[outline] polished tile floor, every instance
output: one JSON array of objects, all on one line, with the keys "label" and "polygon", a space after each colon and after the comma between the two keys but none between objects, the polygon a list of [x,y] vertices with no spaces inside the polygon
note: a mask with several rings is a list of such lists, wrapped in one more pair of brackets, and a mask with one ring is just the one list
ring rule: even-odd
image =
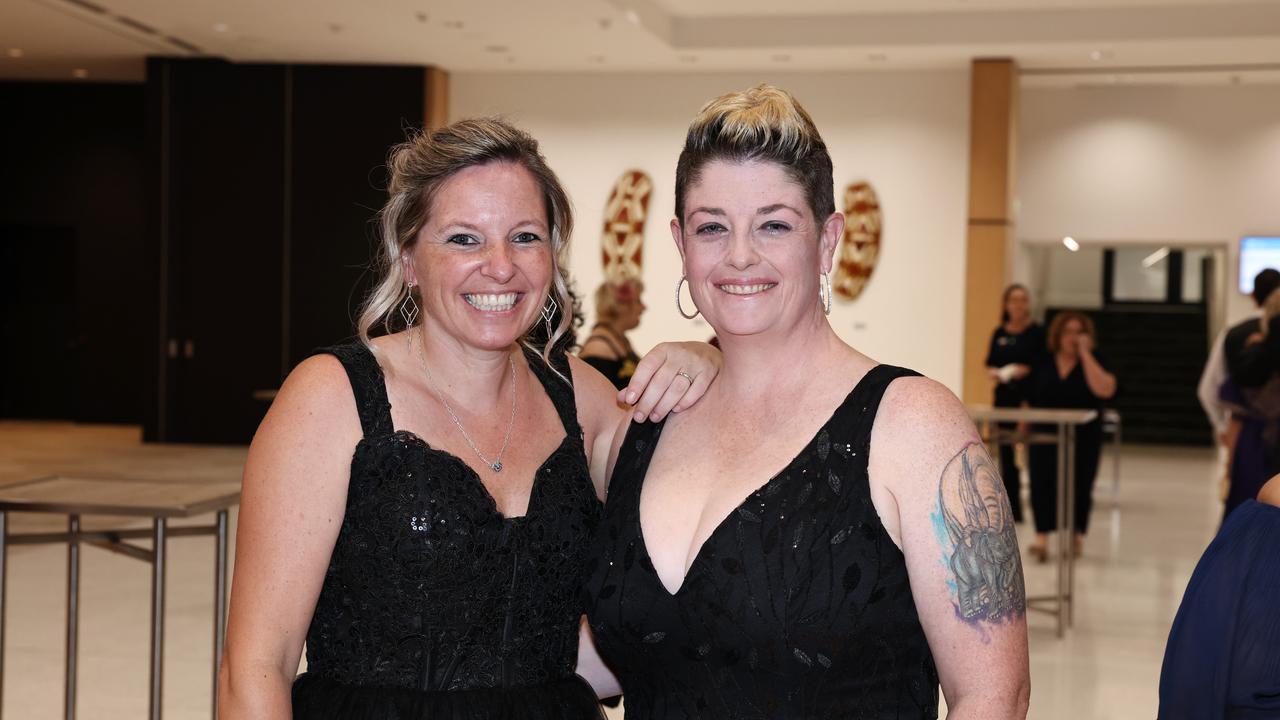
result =
[{"label": "polished tile floor", "polygon": [[[1111,504],[1111,463],[1103,458],[1091,531],[1077,571],[1078,604],[1074,627],[1062,641],[1055,637],[1053,617],[1035,612],[1029,617],[1033,690],[1030,717],[1036,720],[1113,720],[1154,717],[1160,662],[1169,626],[1193,566],[1217,527],[1216,456],[1208,449],[1130,447],[1124,453],[1117,505]],[[146,716],[150,566],[87,546],[82,554],[80,659],[78,716],[95,720],[123,720]],[[231,447],[142,445],[137,429],[48,423],[0,422],[0,485],[49,474],[158,478],[193,483],[238,477],[245,448]],[[39,720],[61,717],[63,664],[66,554],[64,546],[21,546],[9,550],[3,717]],[[164,708],[167,719],[209,718],[211,684],[213,542],[208,536],[170,540]],[[1029,594],[1049,593],[1054,578],[1052,565],[1026,565]],[[15,515],[11,531],[60,529],[64,521],[53,517]],[[88,527],[120,520],[85,520]]]}]

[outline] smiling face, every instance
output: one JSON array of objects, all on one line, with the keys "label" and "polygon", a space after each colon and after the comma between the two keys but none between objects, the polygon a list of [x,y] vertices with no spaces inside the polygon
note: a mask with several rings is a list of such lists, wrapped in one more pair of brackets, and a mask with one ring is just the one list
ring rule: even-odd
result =
[{"label": "smiling face", "polygon": [[1006,296],[1005,305],[1005,310],[1011,322],[1020,324],[1026,322],[1030,316],[1030,303],[1028,295],[1026,291],[1020,287],[1016,287],[1009,290]]},{"label": "smiling face", "polygon": [[695,304],[719,335],[751,335],[773,330],[788,330],[803,322],[820,320],[823,312],[819,295],[819,273],[830,272],[833,252],[843,229],[843,216],[837,213],[821,221],[815,220],[804,191],[780,165],[771,162],[714,160],[703,167],[696,181],[689,186],[684,199],[685,217],[673,220],[671,230],[684,259],[684,268]]},{"label": "smiling face", "polygon": [[407,281],[420,287],[424,332],[429,336],[447,335],[468,346],[492,350],[503,349],[522,338],[538,317],[550,287],[553,272],[551,240],[545,200],[533,176],[520,164],[508,162],[493,162],[460,170],[438,189],[425,222],[412,246],[402,253]]}]

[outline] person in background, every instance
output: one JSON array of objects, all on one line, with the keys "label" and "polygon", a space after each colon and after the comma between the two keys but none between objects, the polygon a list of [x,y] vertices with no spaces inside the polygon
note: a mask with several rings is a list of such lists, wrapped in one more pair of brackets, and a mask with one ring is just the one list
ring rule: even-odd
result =
[{"label": "person in background", "polygon": [[1228,451],[1223,519],[1227,517],[1244,502],[1254,497],[1267,479],[1280,472],[1280,363],[1275,362],[1266,348],[1275,345],[1275,335],[1280,332],[1280,291],[1273,291],[1262,305],[1263,314],[1257,331],[1248,337],[1242,356],[1242,366],[1257,366],[1262,383],[1240,383],[1230,375],[1220,389],[1220,401],[1231,412],[1224,443]]},{"label": "person in background", "polygon": [[[1049,328],[1047,342],[1049,352],[1034,366],[1029,383],[1029,398],[1033,407],[1061,409],[1097,409],[1100,417],[1076,428],[1074,466],[1074,545],[1076,553],[1080,552],[1088,524],[1102,441],[1101,414],[1103,403],[1116,394],[1117,379],[1094,352],[1096,334],[1092,320],[1085,314],[1074,311],[1061,311],[1055,316]],[[1048,558],[1047,541],[1048,533],[1056,529],[1058,468],[1056,447],[1052,445],[1032,445],[1030,451],[1031,500],[1037,536],[1028,551],[1042,563]],[[1054,425],[1035,427],[1037,432],[1054,432]]]},{"label": "person in background", "polygon": [[1247,344],[1247,339],[1260,329],[1261,308],[1266,299],[1275,289],[1280,288],[1280,272],[1269,267],[1256,274],[1251,296],[1258,311],[1241,323],[1221,331],[1212,346],[1197,387],[1197,396],[1221,446],[1227,446],[1229,425],[1231,417],[1230,411],[1221,398],[1221,390],[1229,375],[1226,349],[1229,337],[1232,350],[1233,364],[1239,368],[1241,355]]},{"label": "person in background", "polygon": [[1262,271],[1256,276],[1252,296],[1259,310],[1257,315],[1234,326],[1227,331],[1223,340],[1223,358],[1227,374],[1231,378],[1241,387],[1253,387],[1263,384],[1272,373],[1273,369],[1269,361],[1255,362],[1260,357],[1250,340],[1261,330],[1261,310],[1267,299],[1275,290],[1280,289],[1280,271],[1268,268]]},{"label": "person in background", "polygon": [[1249,720],[1280,717],[1280,507],[1280,475],[1265,483],[1255,500],[1246,500],[1225,522],[1201,558],[1187,586],[1169,634],[1159,684],[1159,720]]},{"label": "person in background", "polygon": [[[1045,335],[1043,327],[1033,321],[1028,289],[1020,284],[1012,284],[1005,289],[1002,300],[1002,322],[993,332],[985,363],[989,377],[995,382],[993,406],[1005,408],[1021,407],[1026,401],[1027,380],[1033,367],[1045,351]],[[1011,443],[1001,443],[1000,448],[1000,471],[1011,505],[1015,522],[1021,523],[1023,519],[1019,470],[1015,462],[1015,446]],[[999,423],[1000,430],[1014,430],[1016,423]]]},{"label": "person in background", "polygon": [[578,355],[583,360],[609,379],[619,389],[626,387],[633,375],[640,359],[625,334],[639,325],[640,318],[646,308],[640,298],[644,285],[639,279],[627,279],[617,283],[603,282],[596,291],[595,302],[597,321]]}]

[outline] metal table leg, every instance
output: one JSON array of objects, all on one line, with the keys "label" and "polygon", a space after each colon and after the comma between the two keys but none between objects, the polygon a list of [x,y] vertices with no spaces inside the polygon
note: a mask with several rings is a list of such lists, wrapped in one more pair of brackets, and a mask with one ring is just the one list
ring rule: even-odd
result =
[{"label": "metal table leg", "polygon": [[1058,500],[1056,510],[1056,525],[1057,531],[1055,559],[1057,573],[1056,594],[1056,627],[1057,637],[1062,638],[1065,633],[1065,544],[1063,539],[1065,530],[1065,514],[1066,434],[1066,425],[1060,422],[1057,428],[1057,479],[1055,491]]},{"label": "metal table leg", "polygon": [[80,547],[79,543],[80,519],[79,515],[69,515],[68,520],[67,608],[65,664],[64,703],[64,717],[68,720],[74,720],[76,708],[76,691],[78,648],[79,584]]},{"label": "metal table leg", "polygon": [[3,717],[3,690],[4,668],[5,626],[5,599],[7,568],[6,562],[7,558],[7,512],[0,510],[0,717]]},{"label": "metal table leg", "polygon": [[156,517],[153,523],[152,612],[149,712],[148,716],[150,720],[160,720],[162,713],[164,617],[165,596],[166,534],[166,518]]},{"label": "metal table leg", "polygon": [[1074,609],[1074,577],[1075,499],[1076,495],[1075,478],[1076,427],[1070,424],[1066,429],[1066,473],[1064,485],[1064,492],[1067,500],[1065,517],[1066,531],[1063,540],[1066,551],[1066,614],[1068,627],[1073,627]]},{"label": "metal table leg", "polygon": [[227,526],[228,514],[226,510],[217,512],[216,523],[215,593],[214,604],[213,678],[212,693],[212,717],[216,720],[218,716],[218,692],[220,664],[224,648],[226,617],[226,589],[227,579],[226,575],[227,557]]}]

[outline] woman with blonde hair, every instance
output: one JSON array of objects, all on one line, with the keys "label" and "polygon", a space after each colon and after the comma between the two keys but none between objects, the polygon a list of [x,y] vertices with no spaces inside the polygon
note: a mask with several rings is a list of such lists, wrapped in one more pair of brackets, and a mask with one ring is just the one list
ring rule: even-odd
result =
[{"label": "woman with blonde hair", "polygon": [[[1100,416],[1092,422],[1078,426],[1075,431],[1074,478],[1074,549],[1077,555],[1083,550],[1083,538],[1087,532],[1102,443],[1101,413],[1104,403],[1116,394],[1117,378],[1106,368],[1106,361],[1095,353],[1096,333],[1092,319],[1080,312],[1065,309],[1054,316],[1047,333],[1048,354],[1034,368],[1030,379],[1028,396],[1033,407],[1061,409],[1096,409]],[[1042,563],[1048,558],[1048,534],[1057,528],[1058,465],[1055,445],[1031,445],[1029,456],[1032,504],[1036,535],[1029,552]],[[1035,432],[1054,432],[1052,424],[1032,427]]]},{"label": "woman with blonde hair", "polygon": [[829,323],[831,262],[843,229],[843,215],[835,210],[831,158],[810,116],[787,92],[764,85],[714,99],[693,119],[676,170],[676,216],[670,224],[694,307],[715,330],[724,355],[724,366],[699,404],[658,424],[632,425],[616,455],[588,593],[588,615],[600,652],[621,681],[628,718],[935,718],[940,680],[951,718],[1024,718],[1029,690],[1024,587],[1012,516],[1002,482],[962,404],[947,389],[908,370],[878,363],[842,341]]},{"label": "woman with blonde hair", "polygon": [[[510,717],[555,720],[599,717],[595,694],[580,675],[600,672],[589,645],[579,648],[582,582],[604,487],[604,464],[615,435],[633,417],[659,417],[699,397],[718,368],[718,355],[701,344],[662,346],[642,362],[624,396],[635,408],[623,411],[614,388],[586,364],[554,349],[570,324],[564,263],[572,223],[568,199],[530,136],[500,120],[476,118],[420,135],[392,151],[390,196],[382,212],[382,278],[359,319],[359,342],[330,348],[302,362],[289,376],[253,441],[245,470],[228,641],[221,672],[221,718],[333,718],[379,720],[475,720]],[[308,672],[294,679],[305,639]],[[540,348],[528,341],[536,327],[547,342]],[[389,334],[370,337],[377,324]]]},{"label": "woman with blonde hair", "polygon": [[641,316],[646,308],[641,299],[644,284],[637,279],[629,278],[619,281],[607,281],[600,284],[595,296],[595,305],[597,321],[578,356],[600,372],[620,389],[628,385],[640,359],[625,334],[638,326]]}]

